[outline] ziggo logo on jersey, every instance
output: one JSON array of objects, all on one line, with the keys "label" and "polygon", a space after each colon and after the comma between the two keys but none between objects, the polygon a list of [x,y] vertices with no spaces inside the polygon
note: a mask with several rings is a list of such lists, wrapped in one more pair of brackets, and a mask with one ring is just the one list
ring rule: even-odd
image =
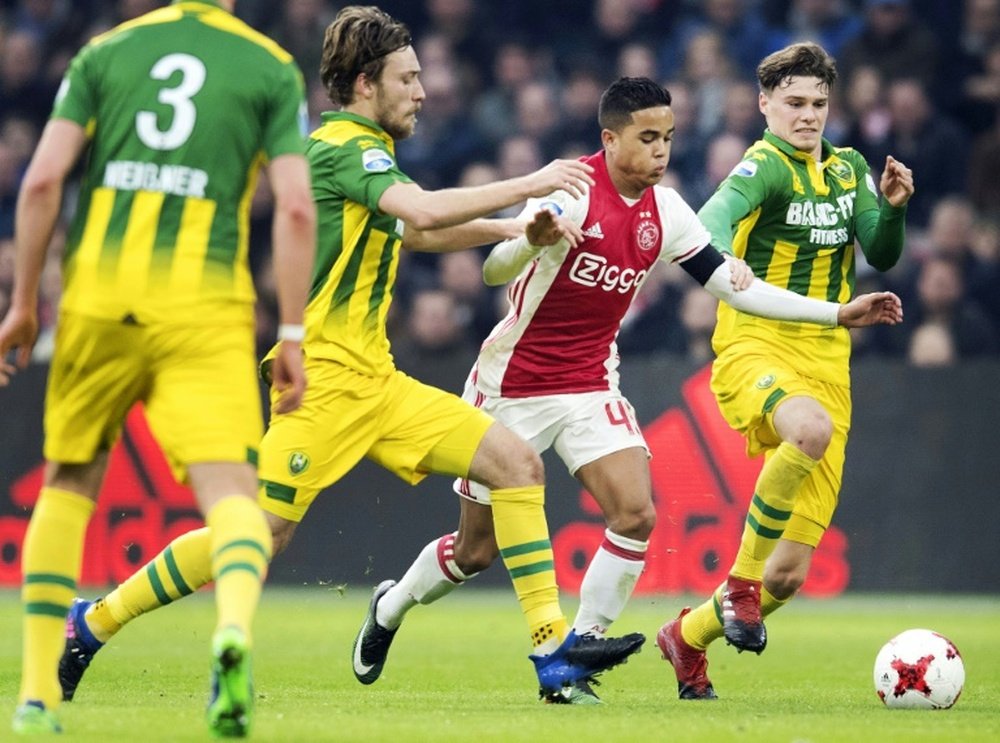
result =
[{"label": "ziggo logo on jersey", "polygon": [[618,266],[609,263],[607,257],[582,251],[576,257],[569,271],[569,278],[574,282],[587,287],[598,287],[607,292],[616,291],[621,294],[625,294],[640,285],[646,277],[648,271],[644,269],[637,271],[631,267],[623,269]]}]

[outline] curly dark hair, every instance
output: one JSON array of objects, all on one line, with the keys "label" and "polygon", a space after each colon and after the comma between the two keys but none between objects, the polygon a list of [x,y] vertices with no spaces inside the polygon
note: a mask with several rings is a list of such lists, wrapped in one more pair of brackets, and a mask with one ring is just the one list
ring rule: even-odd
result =
[{"label": "curly dark hair", "polygon": [[363,74],[371,80],[377,81],[385,65],[385,59],[387,55],[411,45],[411,34],[406,26],[375,6],[346,6],[338,13],[325,32],[320,69],[321,79],[331,101],[336,104],[345,105],[352,103],[354,84],[359,74]]}]

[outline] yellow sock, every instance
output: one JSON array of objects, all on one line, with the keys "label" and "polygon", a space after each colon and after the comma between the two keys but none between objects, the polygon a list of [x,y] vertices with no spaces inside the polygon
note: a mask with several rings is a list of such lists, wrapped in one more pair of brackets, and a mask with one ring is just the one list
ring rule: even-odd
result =
[{"label": "yellow sock", "polygon": [[237,627],[249,640],[252,620],[256,611],[272,548],[271,534],[263,513],[255,500],[245,496],[235,495],[221,498],[206,515],[206,522],[210,530],[212,574],[216,582],[215,590],[218,619],[217,627]]},{"label": "yellow sock", "polygon": [[22,549],[23,656],[19,704],[29,700],[41,701],[49,709],[55,709],[63,697],[57,675],[58,664],[65,644],[65,619],[76,592],[76,583],[79,576],[86,529],[95,505],[89,498],[72,492],[51,487],[43,487],[26,533]]},{"label": "yellow sock", "polygon": [[544,487],[538,486],[493,490],[491,496],[496,540],[530,630],[533,646],[544,651],[557,648],[568,632],[568,623],[560,607],[551,544],[544,512]]},{"label": "yellow sock", "polygon": [[802,483],[818,463],[792,444],[783,441],[768,458],[760,473],[748,512],[740,545],[730,574],[743,579],[760,581],[763,575],[764,564],[775,548],[790,517],[796,495]]},{"label": "yellow sock", "polygon": [[[726,584],[722,584],[716,590],[710,599],[694,609],[682,619],[681,630],[682,637],[688,644],[697,649],[702,650],[706,649],[709,644],[723,635],[723,622],[721,608],[721,596]],[[792,597],[782,600],[777,599],[762,585],[761,594],[761,614],[766,617],[790,601]]]},{"label": "yellow sock", "polygon": [[710,598],[683,617],[681,624],[681,633],[684,640],[693,647],[700,650],[704,650],[713,641],[723,635],[723,624],[721,610],[721,595],[726,584],[721,584]]},{"label": "yellow sock", "polygon": [[206,527],[188,532],[175,539],[151,561],[103,598],[90,607],[85,617],[89,629],[99,641],[105,642],[131,620],[142,614],[156,609],[191,593],[212,580],[211,547],[211,531]]},{"label": "yellow sock", "polygon": [[786,604],[793,598],[793,596],[783,599],[778,599],[771,594],[763,585],[761,591],[761,615],[766,617]]}]

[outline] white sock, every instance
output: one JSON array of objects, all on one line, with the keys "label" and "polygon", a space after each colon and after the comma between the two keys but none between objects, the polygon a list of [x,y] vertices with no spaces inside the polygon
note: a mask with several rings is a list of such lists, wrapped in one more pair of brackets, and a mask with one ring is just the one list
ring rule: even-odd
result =
[{"label": "white sock", "polygon": [[640,541],[621,536],[606,529],[605,539],[594,555],[581,584],[580,595],[580,606],[572,628],[579,635],[587,634],[603,637],[611,624],[620,616],[644,568],[648,541]]},{"label": "white sock", "polygon": [[456,533],[451,533],[427,544],[400,580],[379,600],[376,610],[376,622],[386,629],[396,629],[401,623],[407,611],[417,604],[430,604],[444,596],[476,574],[465,575],[454,561],[454,544]]}]

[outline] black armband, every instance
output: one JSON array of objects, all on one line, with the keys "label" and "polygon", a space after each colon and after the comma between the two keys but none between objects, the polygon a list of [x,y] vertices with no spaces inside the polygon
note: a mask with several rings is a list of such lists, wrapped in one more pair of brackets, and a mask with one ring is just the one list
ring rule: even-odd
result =
[{"label": "black armband", "polygon": [[681,267],[700,284],[704,286],[715,271],[725,260],[721,252],[712,245],[708,244],[688,259],[680,263]]}]

